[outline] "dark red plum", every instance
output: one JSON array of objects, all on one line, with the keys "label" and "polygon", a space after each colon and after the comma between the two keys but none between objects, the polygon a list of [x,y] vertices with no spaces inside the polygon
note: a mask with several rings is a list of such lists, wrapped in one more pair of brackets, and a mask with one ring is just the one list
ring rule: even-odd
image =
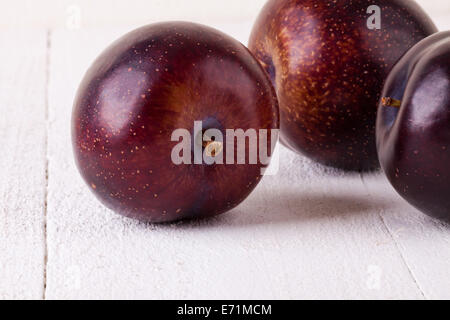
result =
[{"label": "dark red plum", "polygon": [[416,45],[399,61],[390,74],[387,80],[383,91],[378,113],[377,128],[377,140],[379,156],[382,167],[388,178],[399,194],[411,204],[426,214],[436,218],[450,221],[450,32],[442,32],[427,38]]},{"label": "dark red plum", "polygon": [[[181,140],[174,140],[172,135],[180,128],[192,134],[189,146],[194,155],[200,137],[200,156],[205,154],[213,158],[226,151],[225,141],[215,140],[217,136],[211,136],[211,141],[202,141],[209,129],[215,129],[225,136],[227,129],[261,130],[279,129],[279,111],[275,92],[267,75],[252,54],[242,44],[217,30],[196,24],[180,22],[170,22],[150,25],[131,32],[112,44],[91,66],[81,84],[74,105],[72,121],[72,133],[74,152],[79,171],[90,188],[101,202],[116,212],[126,216],[154,223],[175,221],[183,219],[212,216],[226,212],[241,203],[251,192],[261,180],[261,171],[268,163],[244,164],[222,164],[201,162],[195,165],[193,156],[183,150],[180,155],[193,161],[181,163],[174,162],[172,156],[174,149]],[[195,131],[195,121],[202,121],[202,130]],[[249,142],[244,149],[249,154]]]},{"label": "dark red plum", "polygon": [[326,165],[354,171],[379,169],[376,149],[375,136],[376,111],[384,81],[393,66],[405,52],[422,39],[438,31],[431,20],[413,0],[359,0],[269,0],[259,16],[250,38],[249,47],[270,75],[277,92],[280,106],[281,132],[281,141],[292,149]]}]

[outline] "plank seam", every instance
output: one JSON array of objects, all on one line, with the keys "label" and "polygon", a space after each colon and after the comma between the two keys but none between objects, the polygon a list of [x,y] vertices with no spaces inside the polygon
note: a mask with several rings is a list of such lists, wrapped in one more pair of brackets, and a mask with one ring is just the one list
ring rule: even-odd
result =
[{"label": "plank seam", "polygon": [[48,205],[49,171],[49,149],[48,145],[49,135],[49,98],[50,76],[51,50],[51,31],[52,30],[48,29],[46,35],[46,53],[45,86],[45,130],[45,178],[44,205],[44,253],[43,276],[43,300],[46,300],[47,290],[47,278],[48,256],[48,237],[47,233],[48,211]]},{"label": "plank seam", "polygon": [[[388,226],[385,220],[380,211],[377,211],[377,215],[381,221],[383,226],[385,229],[387,233],[394,243],[395,246],[400,256],[402,261],[406,267],[411,278],[422,296],[425,300],[429,300],[426,296],[413,272],[406,259],[401,249],[399,244],[396,240],[393,234],[393,233]],[[364,187],[369,195],[370,195],[370,191],[365,181],[363,173],[360,173],[360,178],[362,182]]]}]

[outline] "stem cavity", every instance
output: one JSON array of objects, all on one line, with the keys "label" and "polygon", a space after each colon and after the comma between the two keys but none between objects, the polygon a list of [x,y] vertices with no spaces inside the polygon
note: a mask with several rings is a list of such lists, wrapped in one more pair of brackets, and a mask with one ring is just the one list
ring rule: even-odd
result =
[{"label": "stem cavity", "polygon": [[393,107],[400,108],[402,103],[401,101],[390,97],[383,97],[382,100],[382,106],[387,107]]}]

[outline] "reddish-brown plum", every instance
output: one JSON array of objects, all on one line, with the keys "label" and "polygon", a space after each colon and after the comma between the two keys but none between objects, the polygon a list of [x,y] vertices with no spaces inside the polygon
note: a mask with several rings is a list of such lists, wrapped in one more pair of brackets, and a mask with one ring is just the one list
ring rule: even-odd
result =
[{"label": "reddish-brown plum", "polygon": [[383,91],[378,113],[377,126],[377,141],[380,161],[385,173],[396,190],[410,203],[423,212],[433,217],[450,221],[450,31],[436,34],[420,42],[407,53],[396,65],[388,77]]},{"label": "reddish-brown plum", "polygon": [[[172,141],[172,135],[176,129],[185,129],[192,134],[192,150],[198,141],[198,136],[194,136],[194,121],[202,121],[203,133],[209,129],[217,129],[225,136],[225,129],[277,129],[279,125],[279,111],[275,92],[267,75],[254,57],[242,44],[217,30],[196,24],[180,22],[169,22],[156,24],[144,27],[125,35],[106,50],[89,69],[79,89],[74,105],[72,121],[72,132],[74,151],[77,165],[82,176],[99,200],[108,207],[123,215],[149,222],[168,222],[182,219],[217,215],[235,207],[247,197],[261,179],[261,170],[267,165],[260,162],[256,164],[177,164],[172,161],[172,150],[180,141]],[[209,145],[202,143],[200,133],[200,152]],[[247,154],[250,147],[246,144]]]},{"label": "reddish-brown plum", "polygon": [[375,141],[375,129],[377,105],[385,78],[392,67],[404,53],[420,40],[437,31],[433,23],[413,0],[357,0],[269,0],[255,24],[249,43],[249,48],[269,73],[276,89],[280,105],[281,141],[292,149],[326,165],[349,170],[371,170],[379,167]]}]

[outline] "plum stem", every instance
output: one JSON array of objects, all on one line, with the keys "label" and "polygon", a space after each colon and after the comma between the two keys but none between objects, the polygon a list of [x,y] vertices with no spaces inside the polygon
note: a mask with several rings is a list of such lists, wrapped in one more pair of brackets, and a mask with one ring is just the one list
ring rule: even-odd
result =
[{"label": "plum stem", "polygon": [[402,103],[401,101],[390,97],[383,97],[382,100],[382,106],[388,106],[393,107],[400,108]]},{"label": "plum stem", "polygon": [[208,157],[215,157],[221,153],[223,149],[223,143],[219,141],[205,141],[203,145],[204,149],[205,147],[205,152]]}]

